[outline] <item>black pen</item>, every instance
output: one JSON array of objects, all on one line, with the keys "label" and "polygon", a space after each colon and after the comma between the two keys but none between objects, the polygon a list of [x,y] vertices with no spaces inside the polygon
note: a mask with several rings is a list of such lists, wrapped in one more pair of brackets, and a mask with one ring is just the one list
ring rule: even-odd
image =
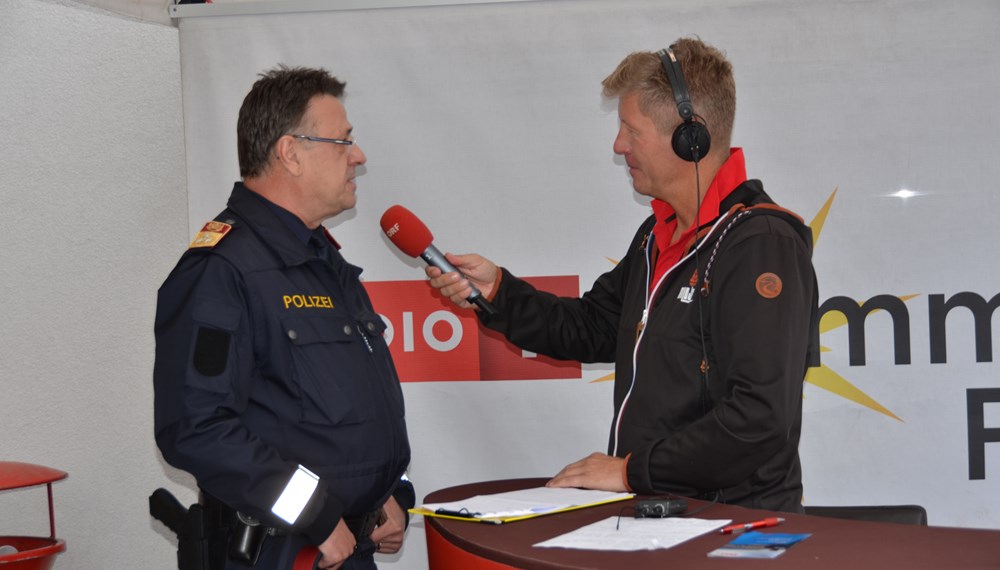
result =
[{"label": "black pen", "polygon": [[479,513],[472,513],[464,509],[458,511],[445,509],[443,508],[439,508],[435,510],[435,514],[449,516],[474,519],[481,515]]},{"label": "black pen", "polygon": [[440,508],[434,511],[435,514],[440,515],[460,518],[467,519],[478,522],[497,525],[502,524],[503,521],[498,519],[493,519],[479,518],[482,513],[473,513],[466,510],[457,511]]}]

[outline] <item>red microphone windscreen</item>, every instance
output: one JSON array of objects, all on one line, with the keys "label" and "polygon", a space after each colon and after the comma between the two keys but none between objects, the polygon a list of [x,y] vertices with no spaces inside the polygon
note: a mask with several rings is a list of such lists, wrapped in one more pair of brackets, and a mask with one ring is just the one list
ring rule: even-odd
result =
[{"label": "red microphone windscreen", "polygon": [[432,243],[433,237],[430,231],[423,222],[418,219],[412,212],[399,205],[394,205],[386,210],[381,219],[380,224],[383,231],[390,240],[404,253],[412,257],[419,257]]}]

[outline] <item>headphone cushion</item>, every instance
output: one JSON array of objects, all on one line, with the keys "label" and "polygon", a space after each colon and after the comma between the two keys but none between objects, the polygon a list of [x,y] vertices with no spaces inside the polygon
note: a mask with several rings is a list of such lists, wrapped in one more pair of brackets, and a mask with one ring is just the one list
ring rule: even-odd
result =
[{"label": "headphone cushion", "polygon": [[672,136],[672,146],[675,153],[684,160],[695,163],[697,153],[697,160],[700,160],[706,156],[710,149],[711,140],[708,130],[704,124],[693,121],[687,121],[677,127]]}]

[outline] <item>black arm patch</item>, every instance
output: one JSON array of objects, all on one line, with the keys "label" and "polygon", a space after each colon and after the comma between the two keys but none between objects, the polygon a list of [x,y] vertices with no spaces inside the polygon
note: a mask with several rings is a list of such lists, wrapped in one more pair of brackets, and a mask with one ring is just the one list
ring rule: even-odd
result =
[{"label": "black arm patch", "polygon": [[193,364],[196,370],[203,375],[211,377],[220,375],[226,370],[231,334],[226,331],[201,326],[199,328],[194,351]]}]

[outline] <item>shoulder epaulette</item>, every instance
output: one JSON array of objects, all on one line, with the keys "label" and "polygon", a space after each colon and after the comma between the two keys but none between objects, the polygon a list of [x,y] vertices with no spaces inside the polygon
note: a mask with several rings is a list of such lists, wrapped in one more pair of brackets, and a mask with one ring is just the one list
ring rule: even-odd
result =
[{"label": "shoulder epaulette", "polygon": [[193,240],[189,245],[189,249],[198,248],[211,248],[217,245],[229,232],[232,228],[232,225],[225,223],[216,221],[212,221],[205,224],[201,231],[197,233]]}]

